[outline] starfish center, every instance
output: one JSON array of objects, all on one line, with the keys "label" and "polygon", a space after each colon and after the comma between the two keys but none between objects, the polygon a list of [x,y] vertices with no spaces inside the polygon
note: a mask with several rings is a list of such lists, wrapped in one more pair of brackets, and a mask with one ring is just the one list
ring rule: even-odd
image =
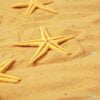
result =
[{"label": "starfish center", "polygon": [[47,42],[46,43],[50,41],[51,40],[47,39],[43,41]]}]

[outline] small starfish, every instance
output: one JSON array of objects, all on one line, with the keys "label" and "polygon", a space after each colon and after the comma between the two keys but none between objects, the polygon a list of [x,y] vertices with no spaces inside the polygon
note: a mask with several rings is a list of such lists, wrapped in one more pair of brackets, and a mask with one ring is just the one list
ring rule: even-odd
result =
[{"label": "small starfish", "polygon": [[40,26],[40,29],[42,37],[41,39],[33,40],[20,43],[22,42],[20,42],[15,44],[14,46],[23,47],[27,47],[31,46],[29,47],[39,46],[38,50],[36,52],[32,58],[31,58],[29,62],[30,64],[34,63],[40,58],[50,49],[57,50],[66,55],[68,54],[65,49],[59,46],[59,44],[63,43],[64,42],[74,38],[75,36],[70,35],[66,37],[67,36],[53,37],[52,37],[49,35],[44,27]]},{"label": "small starfish", "polygon": [[11,75],[7,75],[3,73],[6,72],[6,71],[14,61],[15,60],[11,59],[1,64],[0,65],[0,82],[7,82],[16,83],[20,81],[21,80],[17,77]]},{"label": "small starfish", "polygon": [[31,2],[27,3],[22,3],[16,4],[11,7],[16,8],[23,8],[28,7],[27,12],[25,13],[30,14],[34,11],[35,11],[35,9],[39,8],[43,10],[44,10],[57,14],[57,12],[51,8],[47,6],[44,5],[50,3],[53,1],[49,1],[41,2],[38,0],[28,0]]}]

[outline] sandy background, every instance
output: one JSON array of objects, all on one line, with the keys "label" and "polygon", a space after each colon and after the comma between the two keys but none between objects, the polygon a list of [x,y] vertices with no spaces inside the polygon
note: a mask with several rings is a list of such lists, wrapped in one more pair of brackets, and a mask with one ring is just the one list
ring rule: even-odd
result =
[{"label": "sandy background", "polygon": [[[0,83],[0,100],[100,100],[100,0],[54,0],[54,2],[47,5],[54,9],[58,10],[59,14],[57,15],[38,9],[36,12],[29,16],[25,15],[26,8],[24,9],[12,9],[11,6],[16,3],[20,2],[24,2],[27,0],[0,0],[0,57],[0,62],[1,62],[10,58],[16,58],[16,63],[12,67],[7,73],[20,77],[22,81],[16,84],[6,83]],[[38,48],[22,48],[9,46],[12,44],[21,41],[40,38],[40,34],[39,27],[40,25],[45,26],[50,34],[54,36],[74,34],[78,34],[77,38],[64,43],[61,46],[68,50],[71,55],[70,56],[66,56],[57,51],[49,51],[48,54],[38,61],[38,63],[36,66],[28,67],[27,63],[31,57],[35,52]]]}]

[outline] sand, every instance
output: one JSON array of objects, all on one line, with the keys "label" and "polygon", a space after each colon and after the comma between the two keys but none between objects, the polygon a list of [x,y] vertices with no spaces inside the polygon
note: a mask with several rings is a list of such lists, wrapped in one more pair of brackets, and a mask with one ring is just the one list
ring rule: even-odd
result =
[{"label": "sand", "polygon": [[[11,6],[16,3],[20,2],[24,2],[27,0],[0,0],[0,57],[0,62],[4,61],[10,58],[16,59],[16,63],[5,73],[12,74],[21,78],[22,79],[19,83],[15,84],[9,83],[4,83],[0,82],[0,100],[100,100],[100,59],[100,4],[100,0],[54,0],[54,2],[48,5],[59,12],[59,14],[55,14],[44,11],[39,9],[35,11],[32,15],[28,16],[25,15],[26,8],[24,9],[12,9]],[[46,27],[48,32],[53,36],[68,35],[72,34],[73,35],[77,35],[77,37],[62,44],[61,46],[65,48],[70,54],[69,56],[65,56],[65,55],[57,51],[50,51],[38,61],[37,65],[33,66],[28,66],[28,62],[32,55],[36,52],[37,48],[25,48],[13,47],[10,45],[17,42],[41,38],[39,28],[40,25]]]}]

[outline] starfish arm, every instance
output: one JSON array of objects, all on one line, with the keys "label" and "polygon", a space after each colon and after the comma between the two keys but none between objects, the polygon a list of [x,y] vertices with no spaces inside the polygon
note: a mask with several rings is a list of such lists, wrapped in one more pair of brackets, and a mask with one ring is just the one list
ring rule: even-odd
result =
[{"label": "starfish arm", "polygon": [[11,79],[5,78],[1,78],[0,76],[0,81],[3,82],[7,82],[16,83],[20,81],[18,80]]},{"label": "starfish arm", "polygon": [[8,82],[15,83],[20,82],[18,80],[14,80],[6,78],[0,78],[0,81],[3,82]]},{"label": "starfish arm", "polygon": [[40,1],[44,4],[48,4],[54,2],[51,0],[45,0],[47,1],[43,0],[45,1]]},{"label": "starfish arm", "polygon": [[30,59],[29,64],[34,63],[46,53],[48,49],[47,46],[48,45],[44,43],[42,44],[41,45],[36,52],[32,58]]},{"label": "starfish arm", "polygon": [[19,3],[12,6],[14,8],[23,8],[28,7],[29,4],[27,3]]},{"label": "starfish arm", "polygon": [[6,61],[1,64],[0,65],[0,72],[2,72],[2,73],[6,71],[14,61],[14,59],[10,59]]},{"label": "starfish arm", "polygon": [[67,51],[63,48],[61,47],[57,44],[53,42],[48,43],[51,45],[49,47],[52,49],[58,50],[59,51],[66,55],[67,53]]},{"label": "starfish arm", "polygon": [[30,47],[37,46],[41,43],[39,42],[43,42],[43,40],[32,40],[34,41],[29,41],[16,43],[12,46],[24,47]]},{"label": "starfish arm", "polygon": [[20,78],[10,75],[7,75],[0,73],[0,81],[5,82],[10,82],[15,83],[20,81]]},{"label": "starfish arm", "polygon": [[47,32],[45,28],[42,26],[40,26],[40,28],[42,39],[46,39],[50,38],[50,36]]},{"label": "starfish arm", "polygon": [[37,6],[34,5],[30,6],[31,7],[27,10],[27,14],[30,14],[28,15],[32,14],[33,11],[35,11],[36,7]]},{"label": "starfish arm", "polygon": [[52,13],[58,14],[58,12],[49,7],[42,4],[43,3],[39,3],[38,2],[37,7],[43,10],[45,10]]},{"label": "starfish arm", "polygon": [[55,37],[51,38],[53,37],[49,38],[52,40],[57,40],[63,38],[65,38],[65,36],[59,36]]},{"label": "starfish arm", "polygon": [[0,73],[0,77],[9,78],[9,79],[20,80],[20,78],[10,75],[5,75],[7,74]]},{"label": "starfish arm", "polygon": [[11,75],[7,75],[2,73],[0,73],[0,77],[9,78],[9,79],[20,80],[19,78]]},{"label": "starfish arm", "polygon": [[33,5],[34,4],[30,3],[26,12],[27,15],[30,14],[30,10],[31,10]]},{"label": "starfish arm", "polygon": [[58,43],[63,43],[64,42],[75,38],[75,36],[71,35],[67,36],[63,36],[58,38],[53,39]]}]

